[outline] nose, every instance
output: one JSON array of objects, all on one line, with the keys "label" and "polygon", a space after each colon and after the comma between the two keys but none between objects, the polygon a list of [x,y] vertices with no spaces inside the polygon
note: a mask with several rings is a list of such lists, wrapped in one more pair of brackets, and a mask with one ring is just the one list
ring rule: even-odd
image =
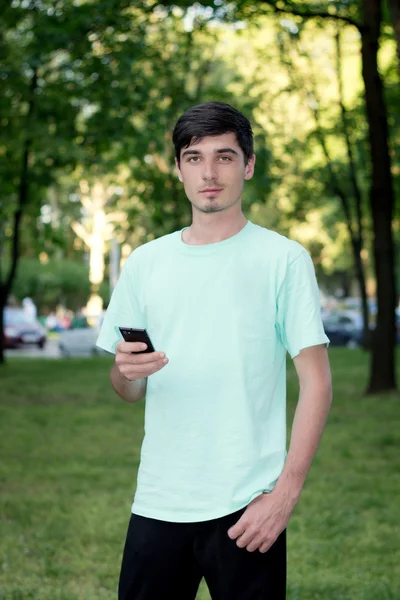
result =
[{"label": "nose", "polygon": [[217,177],[216,166],[213,160],[209,161],[204,161],[203,166],[203,171],[202,176],[204,181],[211,181],[216,179]]}]

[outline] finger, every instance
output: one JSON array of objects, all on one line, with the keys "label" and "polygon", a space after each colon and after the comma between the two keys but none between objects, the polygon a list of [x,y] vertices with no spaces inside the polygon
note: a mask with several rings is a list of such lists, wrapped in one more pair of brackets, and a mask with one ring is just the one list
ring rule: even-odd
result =
[{"label": "finger", "polygon": [[166,358],[165,354],[161,353],[161,356],[157,356],[157,358],[152,360],[130,361],[124,360],[117,362],[121,367],[124,366],[134,371],[136,370],[141,373],[148,371],[159,365],[163,366],[168,363],[168,358]]},{"label": "finger", "polygon": [[[163,368],[165,367],[168,362],[168,360],[169,359],[165,359],[161,361],[157,361],[154,366],[148,374],[149,375],[151,375],[159,371]],[[166,360],[166,362],[164,361]]]},{"label": "finger", "polygon": [[142,365],[155,362],[161,360],[165,358],[165,353],[161,352],[145,353],[143,354],[119,352],[116,355],[116,359],[117,364]]},{"label": "finger", "polygon": [[121,374],[128,379],[137,379],[149,376],[163,368],[168,363],[168,359],[163,359],[160,361],[156,361],[152,363],[143,364],[143,365],[122,364],[118,367]]},{"label": "finger", "polygon": [[244,533],[247,527],[247,522],[242,516],[235,525],[228,530],[228,535],[232,540],[236,538]]},{"label": "finger", "polygon": [[260,548],[263,544],[265,542],[263,538],[264,537],[256,536],[247,544],[246,549],[249,552],[253,552]]},{"label": "finger", "polygon": [[260,546],[260,552],[264,553],[268,551],[276,541],[278,537],[279,536],[270,533],[269,535],[265,536],[263,541],[261,545]]},{"label": "finger", "polygon": [[256,536],[256,532],[254,532],[251,528],[247,528],[245,532],[240,536],[237,538],[236,543],[239,548],[244,548],[246,547],[253,541]]},{"label": "finger", "polygon": [[116,346],[116,350],[119,352],[126,353],[137,352],[141,352],[147,348],[146,344],[142,342],[132,342],[120,341]]},{"label": "finger", "polygon": [[119,370],[125,377],[129,377],[136,378],[145,377],[159,370],[167,364],[164,362],[165,358],[161,361],[157,361],[141,365],[123,364],[119,366]]},{"label": "finger", "polygon": [[259,548],[260,553],[266,553],[268,551],[272,544],[268,542],[264,542]]}]

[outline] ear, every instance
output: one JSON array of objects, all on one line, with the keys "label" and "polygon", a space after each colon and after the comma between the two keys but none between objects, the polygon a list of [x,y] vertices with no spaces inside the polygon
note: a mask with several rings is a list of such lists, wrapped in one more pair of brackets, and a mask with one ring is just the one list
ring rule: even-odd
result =
[{"label": "ear", "polygon": [[180,169],[177,159],[175,159],[175,164],[177,171],[178,177],[181,183],[182,182],[183,184],[183,180]]},{"label": "ear", "polygon": [[245,174],[244,178],[245,180],[249,180],[253,177],[256,159],[256,155],[254,153],[252,156],[245,167]]}]

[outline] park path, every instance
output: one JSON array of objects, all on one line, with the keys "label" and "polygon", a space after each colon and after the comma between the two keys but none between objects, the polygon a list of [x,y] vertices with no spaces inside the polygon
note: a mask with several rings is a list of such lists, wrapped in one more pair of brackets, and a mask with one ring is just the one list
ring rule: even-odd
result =
[{"label": "park path", "polygon": [[51,339],[47,341],[45,348],[41,349],[37,348],[36,346],[19,348],[17,349],[10,349],[6,350],[6,357],[14,357],[19,356],[23,357],[40,358],[48,358],[57,359],[61,358],[61,356],[58,347],[58,340]]}]

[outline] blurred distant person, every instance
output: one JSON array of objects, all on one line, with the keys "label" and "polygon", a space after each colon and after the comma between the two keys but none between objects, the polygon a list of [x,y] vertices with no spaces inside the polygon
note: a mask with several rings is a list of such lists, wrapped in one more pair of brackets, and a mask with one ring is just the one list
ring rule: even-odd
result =
[{"label": "blurred distant person", "polygon": [[22,301],[22,303],[24,315],[27,321],[32,322],[36,321],[37,319],[37,310],[36,306],[33,301],[30,297],[25,297]]},{"label": "blurred distant person", "polygon": [[61,324],[64,329],[68,329],[71,328],[71,324],[73,316],[73,315],[72,311],[68,310],[67,310],[63,316],[62,321],[61,319]]},{"label": "blurred distant person", "polygon": [[50,312],[46,319],[46,326],[48,330],[49,331],[56,331],[58,327],[58,319],[55,313],[53,312],[54,311]]},{"label": "blurred distant person", "polygon": [[[242,211],[243,182],[252,178],[255,166],[252,128],[247,118],[235,108],[221,102],[210,102],[188,109],[177,121],[173,134],[178,175],[192,208],[192,225],[135,248],[125,264],[107,310],[97,344],[117,356],[110,375],[113,388],[125,401],[133,403],[145,397],[145,430],[135,496],[126,539],[119,584],[119,600],[194,600],[203,576],[214,600],[284,600],[286,592],[286,528],[316,451],[331,404],[331,379],[317,285],[312,260],[301,245],[246,219]],[[286,352],[293,358],[299,381],[300,392],[288,454],[286,450]],[[157,352],[143,354],[140,342],[122,342],[117,326],[146,328]]]}]

